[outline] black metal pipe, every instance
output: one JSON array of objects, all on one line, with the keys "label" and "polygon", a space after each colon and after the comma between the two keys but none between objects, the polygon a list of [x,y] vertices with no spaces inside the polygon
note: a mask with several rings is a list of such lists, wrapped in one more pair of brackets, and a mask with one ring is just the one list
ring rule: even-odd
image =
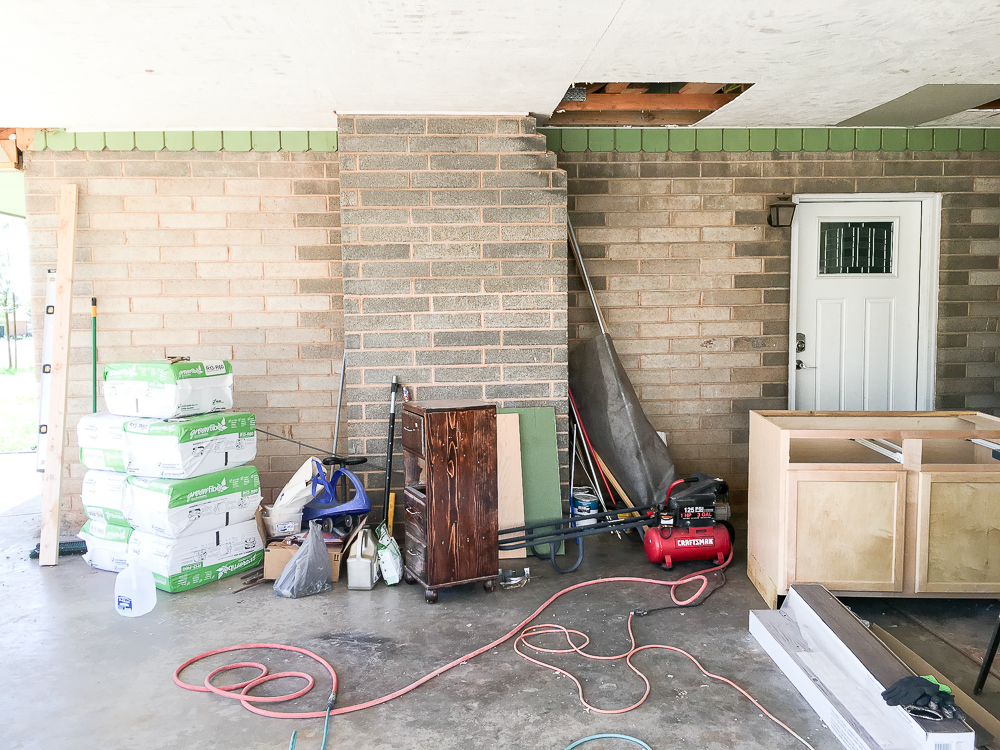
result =
[{"label": "black metal pipe", "polygon": [[394,431],[396,399],[396,394],[399,387],[398,376],[393,375],[391,383],[388,423],[387,453],[385,475],[385,485],[383,499],[383,521],[388,521],[388,506],[390,494],[393,453]]},{"label": "black metal pipe", "polygon": [[580,537],[640,527],[649,524],[652,519],[637,518],[580,527],[569,527],[549,532],[544,532],[537,534],[527,534],[510,539],[500,540],[499,549],[507,551],[529,547],[540,546],[545,543],[568,541]]}]

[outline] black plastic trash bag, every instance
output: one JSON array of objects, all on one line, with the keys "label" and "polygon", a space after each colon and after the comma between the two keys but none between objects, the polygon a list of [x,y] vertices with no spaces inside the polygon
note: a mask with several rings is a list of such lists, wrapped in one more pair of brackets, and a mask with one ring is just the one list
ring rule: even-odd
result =
[{"label": "black plastic trash bag", "polygon": [[292,557],[276,581],[273,588],[277,595],[287,598],[299,598],[332,590],[330,561],[319,522],[313,521],[309,523],[309,532],[305,541]]}]

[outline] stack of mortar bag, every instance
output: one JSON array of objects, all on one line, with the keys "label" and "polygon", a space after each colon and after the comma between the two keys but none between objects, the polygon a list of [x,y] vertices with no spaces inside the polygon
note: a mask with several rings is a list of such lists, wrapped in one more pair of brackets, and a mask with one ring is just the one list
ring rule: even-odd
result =
[{"label": "stack of mortar bag", "polygon": [[82,500],[88,519],[80,533],[89,548],[85,559],[95,568],[120,572],[131,559],[151,571],[159,589],[174,592],[186,590],[258,565],[264,553],[254,516],[261,499],[258,471],[247,464],[256,457],[255,417],[252,413],[225,411],[233,407],[232,364],[222,361],[161,361],[108,364],[104,369],[104,395],[108,411],[81,417],[77,430],[81,463],[88,468],[84,481]]}]

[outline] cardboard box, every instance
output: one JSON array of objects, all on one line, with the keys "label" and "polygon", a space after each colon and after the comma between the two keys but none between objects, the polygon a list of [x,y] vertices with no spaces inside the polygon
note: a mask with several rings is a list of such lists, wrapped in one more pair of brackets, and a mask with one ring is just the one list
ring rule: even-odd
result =
[{"label": "cardboard box", "polygon": [[[264,580],[277,580],[283,570],[300,546],[277,541],[267,545],[264,551]],[[338,582],[340,575],[341,565],[352,543],[363,527],[363,518],[362,523],[353,529],[343,545],[327,548],[331,569],[331,582]]]}]

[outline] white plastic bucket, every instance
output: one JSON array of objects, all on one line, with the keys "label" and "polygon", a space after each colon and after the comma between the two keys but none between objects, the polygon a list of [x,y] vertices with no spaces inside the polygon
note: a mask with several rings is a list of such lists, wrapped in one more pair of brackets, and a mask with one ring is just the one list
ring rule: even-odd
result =
[{"label": "white plastic bucket", "polygon": [[267,532],[269,538],[280,538],[301,532],[303,508],[288,508],[280,507],[276,508],[272,505],[264,505],[263,510],[263,518]]}]

